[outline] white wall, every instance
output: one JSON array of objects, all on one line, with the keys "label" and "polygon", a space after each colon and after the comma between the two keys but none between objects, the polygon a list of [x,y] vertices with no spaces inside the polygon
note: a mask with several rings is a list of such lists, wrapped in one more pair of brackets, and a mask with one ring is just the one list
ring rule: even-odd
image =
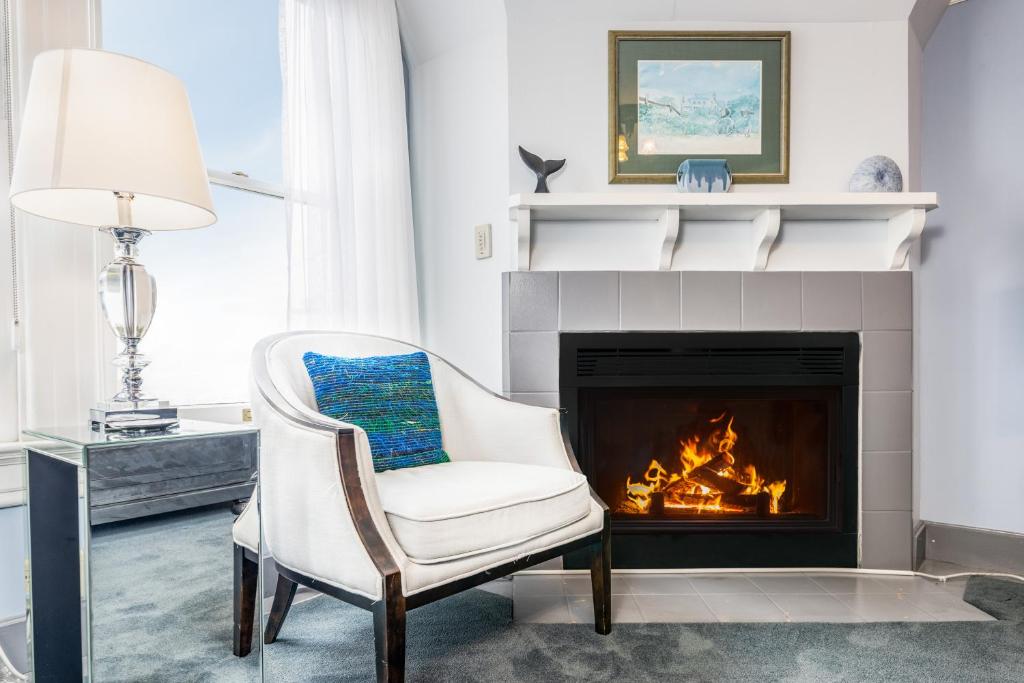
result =
[{"label": "white wall", "polygon": [[[21,383],[23,427],[79,423],[86,419],[89,407],[99,399],[104,375],[110,375],[109,356],[102,351],[104,340],[113,338],[102,320],[96,294],[96,280],[100,265],[111,259],[113,250],[109,239],[96,230],[38,218],[17,212],[20,266],[22,278]],[[16,3],[17,49],[15,56],[15,96],[18,112],[25,99],[34,57],[44,50],[66,47],[90,47],[96,43],[91,0],[20,0]]]},{"label": "white wall", "polygon": [[[672,30],[788,30],[792,32],[791,103],[791,182],[785,186],[736,185],[735,192],[770,189],[843,191],[855,164],[871,154],[887,154],[907,170],[909,159],[908,114],[908,29],[906,20],[836,23],[724,23],[681,21],[673,3],[595,3],[590,0],[513,0],[509,1],[510,140],[546,158],[568,158],[564,170],[550,181],[552,191],[636,190],[636,186],[608,185],[607,72],[607,31],[617,29]],[[514,153],[510,155],[511,191],[528,191],[533,188],[532,175]],[[643,188],[675,192],[671,184]]]},{"label": "white wall", "polygon": [[[496,389],[500,386],[499,273],[510,264],[507,194],[532,190],[535,179],[518,158],[517,144],[548,158],[568,158],[565,169],[550,180],[553,191],[622,191],[638,187],[607,184],[607,31],[612,29],[785,30],[792,31],[791,182],[787,185],[737,185],[734,190],[844,190],[853,167],[866,156],[885,153],[899,162],[911,184],[917,179],[914,110],[909,99],[914,95],[915,55],[945,5],[945,0],[782,0],[766,3],[760,0],[495,0],[397,0],[408,69],[410,138],[423,342]],[[472,225],[485,222],[493,223],[495,259],[473,261]],[[913,40],[908,18],[913,10],[922,16],[918,40]],[[643,186],[644,190],[672,192],[672,185]]]},{"label": "white wall", "polygon": [[951,7],[925,49],[924,77],[923,184],[940,194],[941,208],[931,215],[920,261],[920,301],[921,518],[929,521],[1024,533],[1024,418],[1024,266],[1024,221],[1013,189],[1024,155],[1020,119],[1024,106],[1024,61],[1019,56],[1020,29],[1024,24],[1024,4],[1018,0],[974,0]]},{"label": "white wall", "polygon": [[[21,299],[22,320],[18,330],[12,330],[12,302],[7,266],[10,257],[6,233],[0,255],[5,266],[0,274],[0,325],[0,413],[0,442],[17,440],[19,426],[43,426],[80,422],[86,419],[89,405],[100,396],[102,335],[95,287],[98,259],[110,257],[109,247],[101,254],[97,231],[18,214],[17,221],[22,292]],[[13,86],[16,121],[29,84],[32,60],[40,51],[61,47],[88,47],[93,43],[91,0],[18,0],[12,3],[12,21],[16,31]],[[0,623],[24,615],[23,460],[17,443],[0,444],[0,539]],[[2,192],[7,197],[6,180]]]},{"label": "white wall", "polygon": [[[17,331],[14,322],[15,290],[12,277],[13,258],[11,234],[9,193],[10,185],[8,162],[8,138],[4,133],[0,139],[0,216],[4,229],[0,230],[0,443],[17,440],[19,431]],[[9,125],[12,112],[5,110],[0,118],[0,124],[5,134]],[[6,55],[0,52],[0,70],[6,71],[8,67]],[[2,490],[4,479],[0,469],[0,490]]]},{"label": "white wall", "polygon": [[[508,194],[508,112],[505,8],[501,0],[456,0],[442,3],[402,0],[398,3],[408,78],[410,139],[417,260],[423,345],[442,355],[497,392],[501,387],[501,350],[500,272],[509,268],[507,204]],[[473,246],[474,225],[484,223],[493,224],[494,258],[476,261]]]}]

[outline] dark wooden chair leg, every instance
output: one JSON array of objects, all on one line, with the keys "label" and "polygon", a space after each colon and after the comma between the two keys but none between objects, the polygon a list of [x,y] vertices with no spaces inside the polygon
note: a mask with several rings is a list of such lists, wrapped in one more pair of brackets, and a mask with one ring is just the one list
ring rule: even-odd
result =
[{"label": "dark wooden chair leg", "polygon": [[297,583],[279,573],[275,591],[274,598],[270,613],[267,619],[264,636],[264,644],[270,644],[275,642],[290,608],[298,586]]},{"label": "dark wooden chair leg", "polygon": [[406,603],[401,587],[400,574],[395,574],[384,578],[384,598],[373,605],[373,614],[377,677],[378,683],[400,683],[404,682],[406,617]]},{"label": "dark wooden chair leg", "polygon": [[607,519],[600,543],[595,544],[591,565],[591,572],[595,625],[596,632],[603,635],[609,634],[611,630],[611,554],[610,531]]},{"label": "dark wooden chair leg", "polygon": [[234,570],[233,615],[234,622],[233,635],[233,651],[236,656],[242,657],[246,656],[251,652],[253,635],[258,576],[258,564],[246,556],[245,550],[241,545],[234,544]]}]

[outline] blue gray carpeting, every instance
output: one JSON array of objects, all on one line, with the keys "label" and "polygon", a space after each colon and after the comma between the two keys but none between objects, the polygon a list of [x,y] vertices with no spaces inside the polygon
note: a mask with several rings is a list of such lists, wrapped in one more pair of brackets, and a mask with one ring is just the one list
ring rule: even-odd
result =
[{"label": "blue gray carpeting", "polygon": [[14,670],[8,667],[4,657],[0,657],[0,683],[23,683],[24,679],[19,676]]},{"label": "blue gray carpeting", "polygon": [[97,527],[93,531],[92,558],[94,671],[97,682],[158,682],[213,681],[229,683],[259,681],[258,655],[242,659],[232,656],[232,608],[233,564],[231,527],[234,517],[228,508],[219,507],[186,513],[178,513]]},{"label": "blue gray carpeting", "polygon": [[[607,638],[595,634],[589,625],[511,623],[510,600],[477,589],[409,613],[407,679],[414,681],[709,681],[1024,681],[1024,584],[975,578],[967,588],[967,600],[1000,619],[995,622],[824,624],[621,624]],[[100,606],[96,613],[97,681],[241,681],[257,679],[256,656],[240,661],[231,656],[231,579],[230,512],[216,509],[137,522],[99,530],[95,540],[94,585]],[[278,641],[265,650],[265,681],[373,681],[372,625],[369,614],[322,596],[294,606]]]}]

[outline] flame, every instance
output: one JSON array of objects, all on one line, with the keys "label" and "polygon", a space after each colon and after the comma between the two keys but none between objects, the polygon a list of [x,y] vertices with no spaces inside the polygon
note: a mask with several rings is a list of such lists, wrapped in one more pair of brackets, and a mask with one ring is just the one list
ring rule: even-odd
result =
[{"label": "flame", "polygon": [[616,511],[631,514],[648,514],[658,500],[658,506],[668,510],[682,510],[700,513],[741,513],[757,511],[759,497],[766,496],[770,514],[779,514],[780,500],[786,489],[787,480],[778,480],[767,483],[752,463],[736,468],[736,458],[733,452],[739,437],[733,427],[735,419],[724,412],[708,422],[715,426],[707,436],[693,435],[680,441],[678,470],[670,471],[656,459],[652,459],[639,482],[627,474],[624,499]]},{"label": "flame", "polygon": [[[683,468],[684,473],[692,471],[702,466],[712,459],[712,454],[699,452],[698,448],[699,444],[699,437],[693,436],[688,440],[681,443],[680,458]],[[651,461],[655,463],[658,461]]]}]

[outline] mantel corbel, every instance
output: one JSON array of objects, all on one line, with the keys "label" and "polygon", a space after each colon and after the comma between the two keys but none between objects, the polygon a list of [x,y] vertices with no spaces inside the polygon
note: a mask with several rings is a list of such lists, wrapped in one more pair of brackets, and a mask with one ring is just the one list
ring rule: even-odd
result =
[{"label": "mantel corbel", "polygon": [[658,267],[659,270],[665,271],[671,268],[672,257],[679,232],[680,218],[680,212],[678,208],[673,207],[665,210],[659,219],[659,223],[664,230]]},{"label": "mantel corbel", "polygon": [[777,208],[766,208],[757,214],[753,221],[753,231],[754,249],[752,271],[762,271],[766,269],[770,252],[778,236],[781,223],[781,210]]},{"label": "mantel corbel", "polygon": [[924,227],[926,210],[922,208],[910,208],[888,219],[888,261],[890,270],[900,270],[903,266],[910,248],[915,241],[919,239]]}]

